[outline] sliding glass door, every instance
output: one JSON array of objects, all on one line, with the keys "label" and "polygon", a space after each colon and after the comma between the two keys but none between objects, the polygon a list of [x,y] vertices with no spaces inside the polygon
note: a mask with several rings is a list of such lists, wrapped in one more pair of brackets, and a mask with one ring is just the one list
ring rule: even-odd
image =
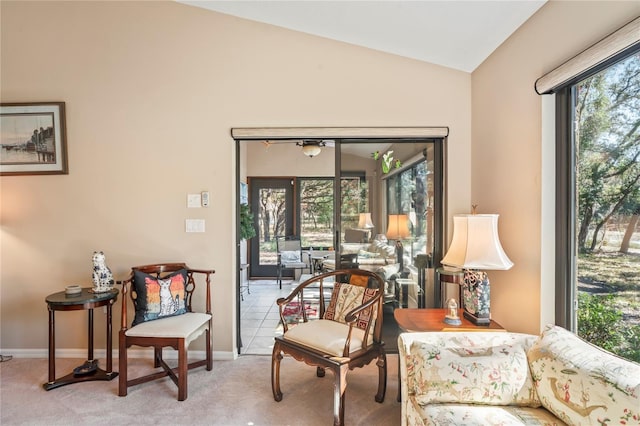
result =
[{"label": "sliding glass door", "polygon": [[340,255],[355,253],[360,267],[384,274],[388,281],[397,278],[414,279],[419,288],[414,294],[413,307],[435,307],[440,305],[439,288],[435,288],[435,270],[434,265],[438,265],[442,254],[444,213],[443,204],[443,139],[418,141],[398,140],[342,141],[340,161],[341,178],[360,175],[359,184],[341,185]]},{"label": "sliding glass door", "polygon": [[257,235],[251,239],[249,262],[252,277],[277,277],[277,261],[276,236],[290,236],[295,234],[295,211],[293,178],[251,178],[249,182],[251,211],[258,213],[254,215],[254,226],[257,231]]},{"label": "sliding glass door", "polygon": [[303,247],[318,250],[328,250],[333,247],[334,211],[334,178],[309,178],[298,178],[299,198],[299,211],[300,234]]},{"label": "sliding glass door", "polygon": [[[279,235],[296,235],[301,237],[303,249],[326,250],[326,263],[335,257],[334,267],[341,265],[341,255],[357,256],[357,266],[382,275],[385,282],[385,325],[384,338],[390,352],[394,352],[398,329],[393,318],[393,310],[400,300],[395,292],[398,281],[415,279],[421,286],[420,297],[427,297],[428,303],[420,302],[425,308],[434,306],[434,266],[438,266],[443,251],[444,219],[443,166],[447,128],[295,129],[249,129],[231,129],[237,143],[237,166],[239,182],[247,182],[249,189],[249,201],[255,222],[256,236],[238,244],[238,272],[244,262],[249,264],[248,280],[275,278],[277,257],[274,236]],[[405,236],[395,236],[389,231],[390,215],[406,215],[408,232]],[[347,138],[320,136],[302,140],[295,134],[299,132],[344,132],[351,135]],[[239,281],[237,298],[238,350],[242,347],[240,319],[243,309],[241,287],[244,282]],[[305,141],[322,143],[320,152],[311,156],[303,150]],[[399,238],[406,249],[399,257],[395,244]],[[278,136],[256,139],[256,131]],[[391,136],[365,138],[358,136],[364,133],[374,135],[387,134]],[[254,285],[273,286],[277,291],[277,285],[261,280]],[[400,135],[405,132],[417,136],[412,141]],[[415,262],[418,257],[428,259],[428,263]],[[405,266],[399,269],[400,258]],[[255,286],[251,283],[251,296]]]}]

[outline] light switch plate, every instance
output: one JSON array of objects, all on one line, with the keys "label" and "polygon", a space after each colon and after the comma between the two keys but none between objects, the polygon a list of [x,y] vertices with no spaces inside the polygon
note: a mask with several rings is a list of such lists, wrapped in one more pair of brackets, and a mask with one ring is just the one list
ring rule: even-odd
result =
[{"label": "light switch plate", "polygon": [[196,232],[205,232],[205,220],[203,219],[186,219],[185,224],[185,229],[187,233]]},{"label": "light switch plate", "polygon": [[202,194],[199,193],[195,194],[188,194],[187,199],[187,207],[190,208],[200,208],[201,206],[201,195]]}]

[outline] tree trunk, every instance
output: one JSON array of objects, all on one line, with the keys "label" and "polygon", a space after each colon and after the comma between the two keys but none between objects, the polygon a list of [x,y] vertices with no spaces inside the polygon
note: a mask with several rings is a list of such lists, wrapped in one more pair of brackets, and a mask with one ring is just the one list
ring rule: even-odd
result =
[{"label": "tree trunk", "polygon": [[622,253],[627,254],[629,250],[630,241],[633,234],[636,228],[636,227],[640,220],[640,214],[636,213],[631,217],[622,240],[620,250],[618,250]]},{"label": "tree trunk", "polygon": [[587,236],[592,217],[592,209],[590,208],[585,210],[584,217],[580,225],[577,237],[578,250],[581,252],[586,252],[586,244]]},{"label": "tree trunk", "polygon": [[590,247],[590,251],[594,251],[596,247],[598,240],[598,235],[603,226],[608,222],[604,220],[597,224],[593,232],[592,239]]}]

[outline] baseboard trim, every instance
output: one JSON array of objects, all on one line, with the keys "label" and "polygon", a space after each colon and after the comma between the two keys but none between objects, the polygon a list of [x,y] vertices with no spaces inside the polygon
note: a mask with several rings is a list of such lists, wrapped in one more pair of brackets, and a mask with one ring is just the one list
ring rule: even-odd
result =
[{"label": "baseboard trim", "polygon": [[[48,349],[0,349],[0,354],[7,355],[11,355],[15,358],[48,358]],[[86,359],[87,353],[87,349],[56,349],[56,358],[77,358]],[[128,351],[130,358],[153,358],[153,349],[148,348],[140,349],[131,349]],[[213,351],[214,360],[234,360],[238,357],[235,351],[230,352],[224,351]],[[167,349],[164,353],[164,359],[177,359],[177,351]],[[188,353],[195,358],[204,358],[206,354],[202,350],[192,350]],[[100,359],[106,357],[106,351],[103,349],[94,350],[94,357]],[[118,359],[118,350],[112,350],[112,358]]]}]

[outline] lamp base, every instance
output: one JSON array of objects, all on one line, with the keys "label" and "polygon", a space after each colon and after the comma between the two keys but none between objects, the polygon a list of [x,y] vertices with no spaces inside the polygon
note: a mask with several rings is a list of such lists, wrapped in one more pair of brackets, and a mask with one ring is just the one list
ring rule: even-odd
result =
[{"label": "lamp base", "polygon": [[475,325],[490,325],[490,285],[488,277],[484,271],[472,270],[464,270],[463,283],[464,317]]},{"label": "lamp base", "polygon": [[399,264],[399,273],[401,274],[404,270],[404,253],[403,255],[404,250],[403,245],[401,240],[396,240],[395,248],[397,261]]},{"label": "lamp base", "polygon": [[490,318],[486,317],[479,317],[465,310],[463,312],[463,317],[475,325],[484,326],[489,326],[491,321]]}]

